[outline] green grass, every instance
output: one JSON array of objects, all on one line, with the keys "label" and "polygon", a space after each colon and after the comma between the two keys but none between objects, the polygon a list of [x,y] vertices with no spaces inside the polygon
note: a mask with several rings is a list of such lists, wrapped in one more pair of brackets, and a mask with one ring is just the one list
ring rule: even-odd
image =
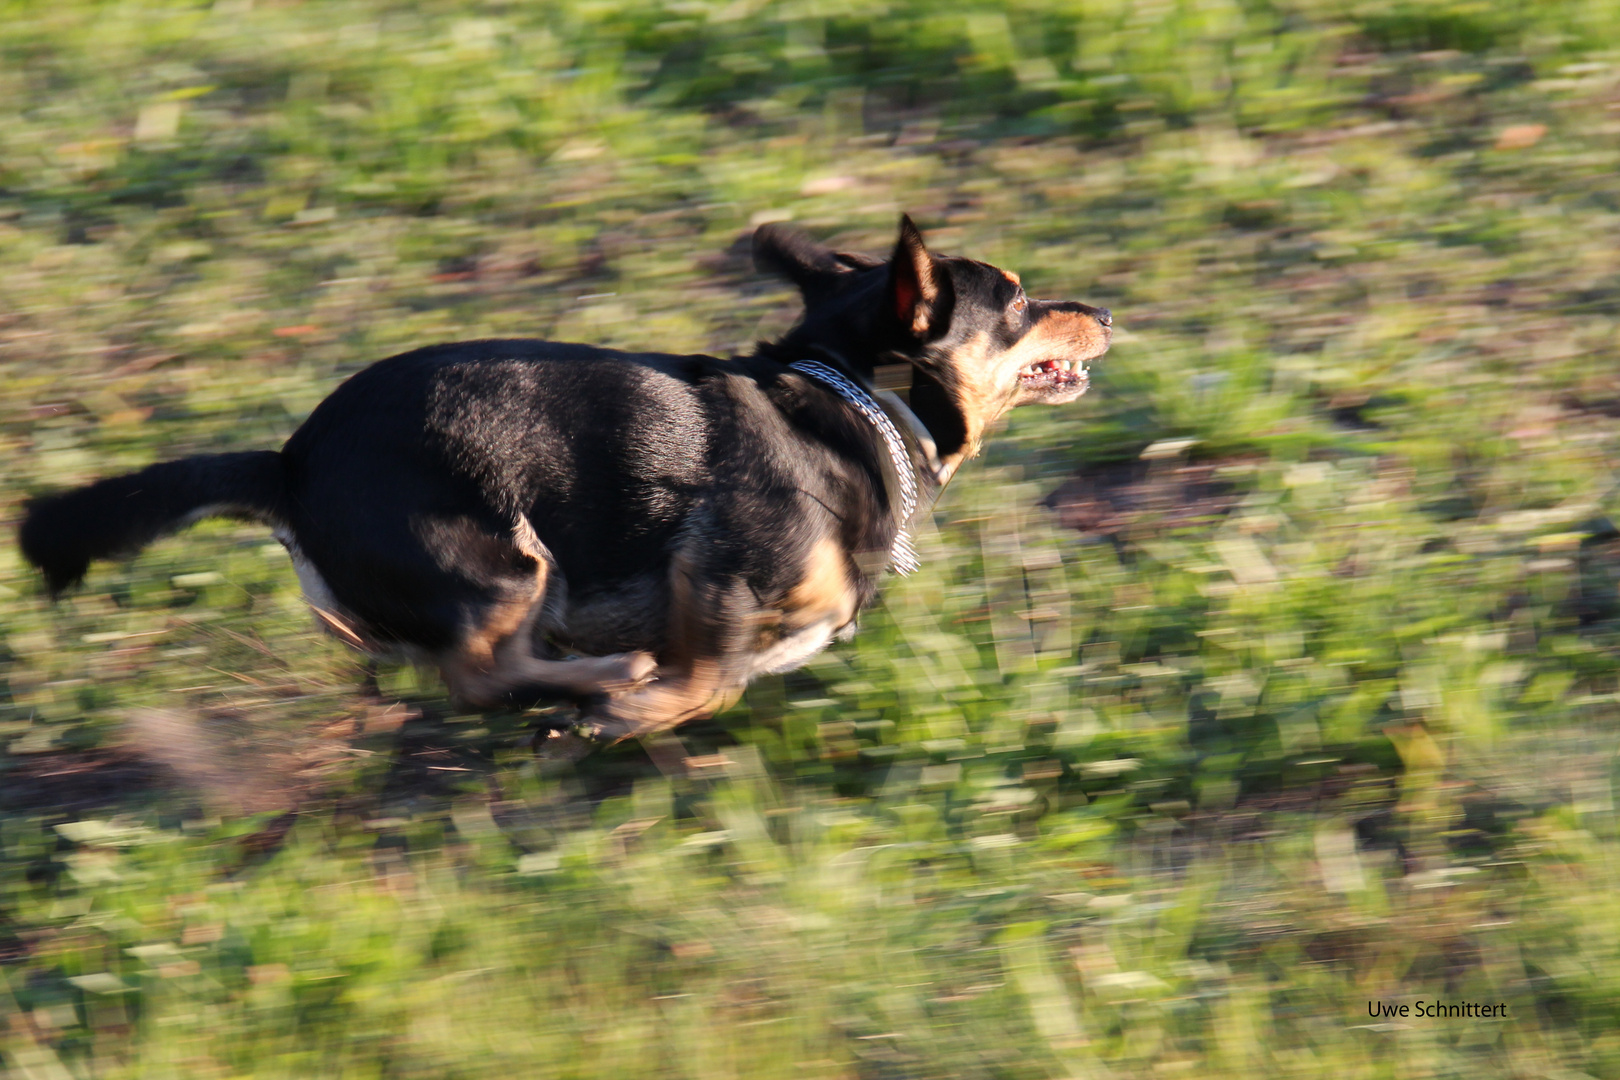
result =
[{"label": "green grass", "polygon": [[[1034,294],[1107,304],[1120,330],[1082,403],[1017,415],[939,503],[916,577],[891,583],[857,638],[686,735],[707,766],[673,786],[635,749],[599,754],[563,778],[535,770],[523,716],[457,716],[430,675],[385,671],[383,705],[361,696],[356,660],[313,631],[283,553],[262,530],[211,523],[110,566],[54,607],[8,543],[0,561],[0,1059],[15,1077],[707,1077],[1620,1076],[1620,834],[1615,813],[1620,313],[1620,13],[1595,0],[1524,3],[830,3],[13,3],[0,20],[0,516],[31,493],[189,452],[275,446],[347,372],[408,346],[475,336],[530,335],[675,351],[740,352],[792,323],[794,297],[753,273],[740,241],[754,222],[787,216],[846,247],[885,251],[904,208],[938,247],[1017,268]],[[1509,1019],[1371,1021],[1368,1000],[1506,1001]]]}]

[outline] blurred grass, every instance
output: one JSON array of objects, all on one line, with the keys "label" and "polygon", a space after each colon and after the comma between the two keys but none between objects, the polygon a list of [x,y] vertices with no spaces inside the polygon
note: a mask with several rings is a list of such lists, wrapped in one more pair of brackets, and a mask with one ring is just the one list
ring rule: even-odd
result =
[{"label": "blurred grass", "polygon": [[[673,790],[637,752],[599,755],[563,781],[534,774],[520,717],[449,715],[432,680],[385,672],[393,709],[360,696],[354,660],[313,633],[282,552],[262,531],[212,523],[92,575],[85,590],[51,608],[9,544],[0,551],[0,1049],[13,1076],[629,1076],[1027,1077],[1292,1074],[1613,1076],[1620,1072],[1615,724],[1617,323],[1620,10],[1603,3],[748,3],[12,3],[0,8],[0,460],[8,516],[26,493],[189,452],[275,445],[343,375],[391,352],[436,340],[524,334],[675,351],[737,351],[791,323],[793,297],[751,272],[741,240],[754,222],[787,216],[850,247],[884,251],[901,208],[919,217],[935,246],[1017,268],[1034,293],[1110,305],[1121,331],[1082,404],[1019,416],[938,506],[921,575],[892,584],[859,638],[687,735],[704,767]],[[216,787],[176,785],[139,733],[147,709],[191,717]],[[1506,1001],[1509,1020],[1375,1022],[1368,1000]]]}]

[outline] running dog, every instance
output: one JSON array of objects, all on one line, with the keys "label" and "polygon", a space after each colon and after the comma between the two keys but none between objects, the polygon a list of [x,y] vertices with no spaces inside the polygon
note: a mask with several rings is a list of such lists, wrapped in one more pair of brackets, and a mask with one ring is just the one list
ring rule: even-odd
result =
[{"label": "running dog", "polygon": [[[768,224],[753,235],[755,263],[796,283],[806,311],[787,336],[740,358],[629,352],[536,340],[487,340],[431,346],[383,360],[349,378],[320,404],[280,450],[187,457],[29,502],[20,530],[21,547],[54,596],[83,578],[92,560],[122,556],[205,516],[262,521],[289,550],[306,598],[325,628],[364,654],[436,666],[454,698],[478,708],[562,697],[579,702],[584,744],[653,735],[726,706],[754,676],[793,669],[849,631],[886,570],[915,568],[908,529],[1009,408],[1075,401],[1089,386],[1088,364],[1109,348],[1112,319],[1106,308],[1027,297],[1016,274],[972,259],[932,254],[908,217],[889,260],[832,250],[790,229]],[[903,396],[876,388],[899,374],[910,384]]]}]

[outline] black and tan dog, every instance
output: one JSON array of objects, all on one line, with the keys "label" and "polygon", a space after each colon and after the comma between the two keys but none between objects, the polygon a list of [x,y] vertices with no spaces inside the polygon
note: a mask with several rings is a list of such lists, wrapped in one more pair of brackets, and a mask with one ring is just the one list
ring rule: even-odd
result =
[{"label": "black and tan dog", "polygon": [[[55,594],[81,579],[92,559],[122,555],[206,515],[264,521],[291,552],[307,600],[330,630],[363,652],[436,665],[454,696],[478,707],[556,695],[581,701],[584,731],[597,740],[652,734],[723,707],[756,675],[795,668],[852,625],[890,560],[903,558],[908,517],[927,505],[1000,416],[1015,405],[1069,403],[1088,389],[1086,365],[1109,347],[1111,318],[1103,308],[1027,298],[1015,274],[970,259],[932,255],[907,218],[890,261],[830,250],[793,231],[767,225],[754,235],[755,262],[790,278],[804,294],[805,317],[784,339],[742,359],[627,352],[534,340],[489,340],[427,347],[382,361],[353,376],[317,407],[281,450],[188,457],[31,502],[20,530],[21,547]],[[908,402],[871,389],[879,366],[911,375]]]}]

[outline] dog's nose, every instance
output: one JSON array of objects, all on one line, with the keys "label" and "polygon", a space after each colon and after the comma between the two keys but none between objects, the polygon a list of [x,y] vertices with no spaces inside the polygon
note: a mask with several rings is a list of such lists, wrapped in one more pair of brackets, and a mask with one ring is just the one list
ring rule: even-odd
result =
[{"label": "dog's nose", "polygon": [[1110,310],[1105,308],[1096,308],[1094,317],[1103,327],[1111,327],[1113,321]]}]

